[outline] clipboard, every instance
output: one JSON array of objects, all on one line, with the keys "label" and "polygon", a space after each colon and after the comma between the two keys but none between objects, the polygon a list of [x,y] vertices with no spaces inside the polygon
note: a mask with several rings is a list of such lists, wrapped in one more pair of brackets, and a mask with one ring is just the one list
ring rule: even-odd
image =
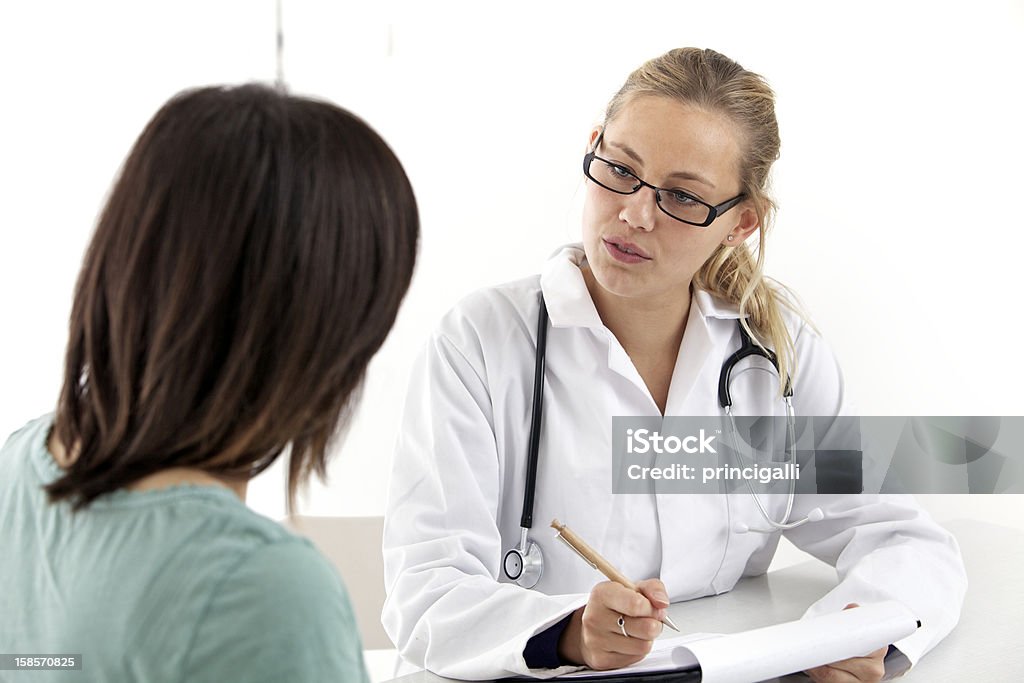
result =
[{"label": "clipboard", "polygon": [[[633,672],[623,671],[610,674],[598,671],[588,672],[593,675],[578,676],[571,679],[582,681],[600,681],[604,683],[698,683],[702,680],[702,674],[699,668],[677,669],[665,671],[637,671]],[[561,680],[557,678],[552,680]]]},{"label": "clipboard", "polygon": [[833,662],[864,655],[911,635],[922,624],[903,604],[891,600],[818,616],[732,634],[695,634],[659,639],[646,659],[625,668],[602,672],[583,669],[551,679],[567,682],[578,680],[631,683],[677,681],[700,681],[704,683],[745,683],[772,679]]}]

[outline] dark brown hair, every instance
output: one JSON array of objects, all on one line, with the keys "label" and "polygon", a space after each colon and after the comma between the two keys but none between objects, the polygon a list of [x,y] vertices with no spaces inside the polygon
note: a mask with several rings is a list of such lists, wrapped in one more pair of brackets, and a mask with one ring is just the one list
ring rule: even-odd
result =
[{"label": "dark brown hair", "polygon": [[269,467],[289,444],[288,501],[291,508],[298,485],[313,472],[325,476],[327,446],[345,420],[368,363],[389,332],[412,276],[420,226],[413,192],[399,161],[381,138],[359,118],[331,104],[293,96],[260,85],[188,90],[170,99],[146,126],[123,166],[88,247],[74,297],[64,379],[55,422],[55,435],[75,458],[62,476],[46,488],[52,500],[70,499],[75,509],[149,474],[172,467],[189,467],[228,477],[249,478]]}]

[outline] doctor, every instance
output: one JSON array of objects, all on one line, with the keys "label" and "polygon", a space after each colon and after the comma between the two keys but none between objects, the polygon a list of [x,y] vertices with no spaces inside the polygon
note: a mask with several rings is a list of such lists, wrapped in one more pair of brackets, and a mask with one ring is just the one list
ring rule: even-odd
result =
[{"label": "doctor", "polygon": [[[395,457],[383,539],[387,597],[382,623],[405,659],[446,677],[477,679],[523,674],[552,676],[575,664],[607,669],[638,661],[648,651],[669,603],[729,591],[741,577],[765,573],[779,541],[748,495],[612,495],[610,448],[613,415],[719,415],[718,376],[723,363],[741,344],[740,320],[766,348],[775,350],[781,375],[792,379],[795,414],[833,416],[848,412],[841,372],[828,346],[760,273],[773,203],[766,192],[770,167],[780,152],[773,94],[763,79],[712,50],[678,49],[641,65],[610,102],[603,125],[591,131],[585,162],[584,244],[565,247],[534,277],[473,293],[443,319],[415,365]],[[808,611],[813,615],[887,597],[902,600],[920,616],[924,627],[895,645],[914,663],[956,625],[966,583],[958,546],[910,497],[797,495],[790,519],[824,516],[784,533],[795,545],[837,568],[841,583]],[[543,549],[543,572],[532,590],[516,584],[503,574],[502,555],[519,544],[541,292],[550,316],[532,540]],[[557,516],[642,586],[642,596],[605,580],[554,538],[546,523]],[[779,374],[740,371],[731,387],[740,414],[785,415]],[[817,681],[878,681],[886,649],[808,672]],[[785,517],[786,495],[763,499],[773,520]],[[757,258],[745,242],[757,233]],[[701,630],[683,619],[683,631]]]}]

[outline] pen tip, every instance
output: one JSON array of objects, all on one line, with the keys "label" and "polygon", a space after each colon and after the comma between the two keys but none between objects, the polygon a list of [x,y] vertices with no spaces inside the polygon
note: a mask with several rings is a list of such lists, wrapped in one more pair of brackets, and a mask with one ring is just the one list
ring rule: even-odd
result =
[{"label": "pen tip", "polygon": [[555,528],[556,530],[560,530],[563,526],[558,520],[557,518],[554,518],[551,523],[551,527]]},{"label": "pen tip", "polygon": [[663,623],[671,628],[677,632],[681,632],[679,628],[673,622],[670,617],[666,616],[663,621]]}]

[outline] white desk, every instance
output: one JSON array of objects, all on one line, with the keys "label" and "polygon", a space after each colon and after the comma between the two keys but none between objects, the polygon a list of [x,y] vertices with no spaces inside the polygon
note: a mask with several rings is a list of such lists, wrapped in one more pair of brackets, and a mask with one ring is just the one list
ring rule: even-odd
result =
[{"label": "white desk", "polygon": [[[942,683],[965,681],[1000,683],[1024,679],[1024,547],[1024,532],[1001,526],[969,520],[958,520],[944,525],[956,536],[961,546],[968,575],[969,587],[959,624],[954,631],[900,681]],[[749,629],[799,618],[807,607],[836,584],[835,571],[824,563],[809,561],[755,578],[742,580],[730,593],[672,605],[670,614],[683,631],[727,632]],[[439,683],[449,680],[423,671],[393,679],[393,683]],[[786,683],[810,680],[803,674],[774,679],[774,683]]]}]

